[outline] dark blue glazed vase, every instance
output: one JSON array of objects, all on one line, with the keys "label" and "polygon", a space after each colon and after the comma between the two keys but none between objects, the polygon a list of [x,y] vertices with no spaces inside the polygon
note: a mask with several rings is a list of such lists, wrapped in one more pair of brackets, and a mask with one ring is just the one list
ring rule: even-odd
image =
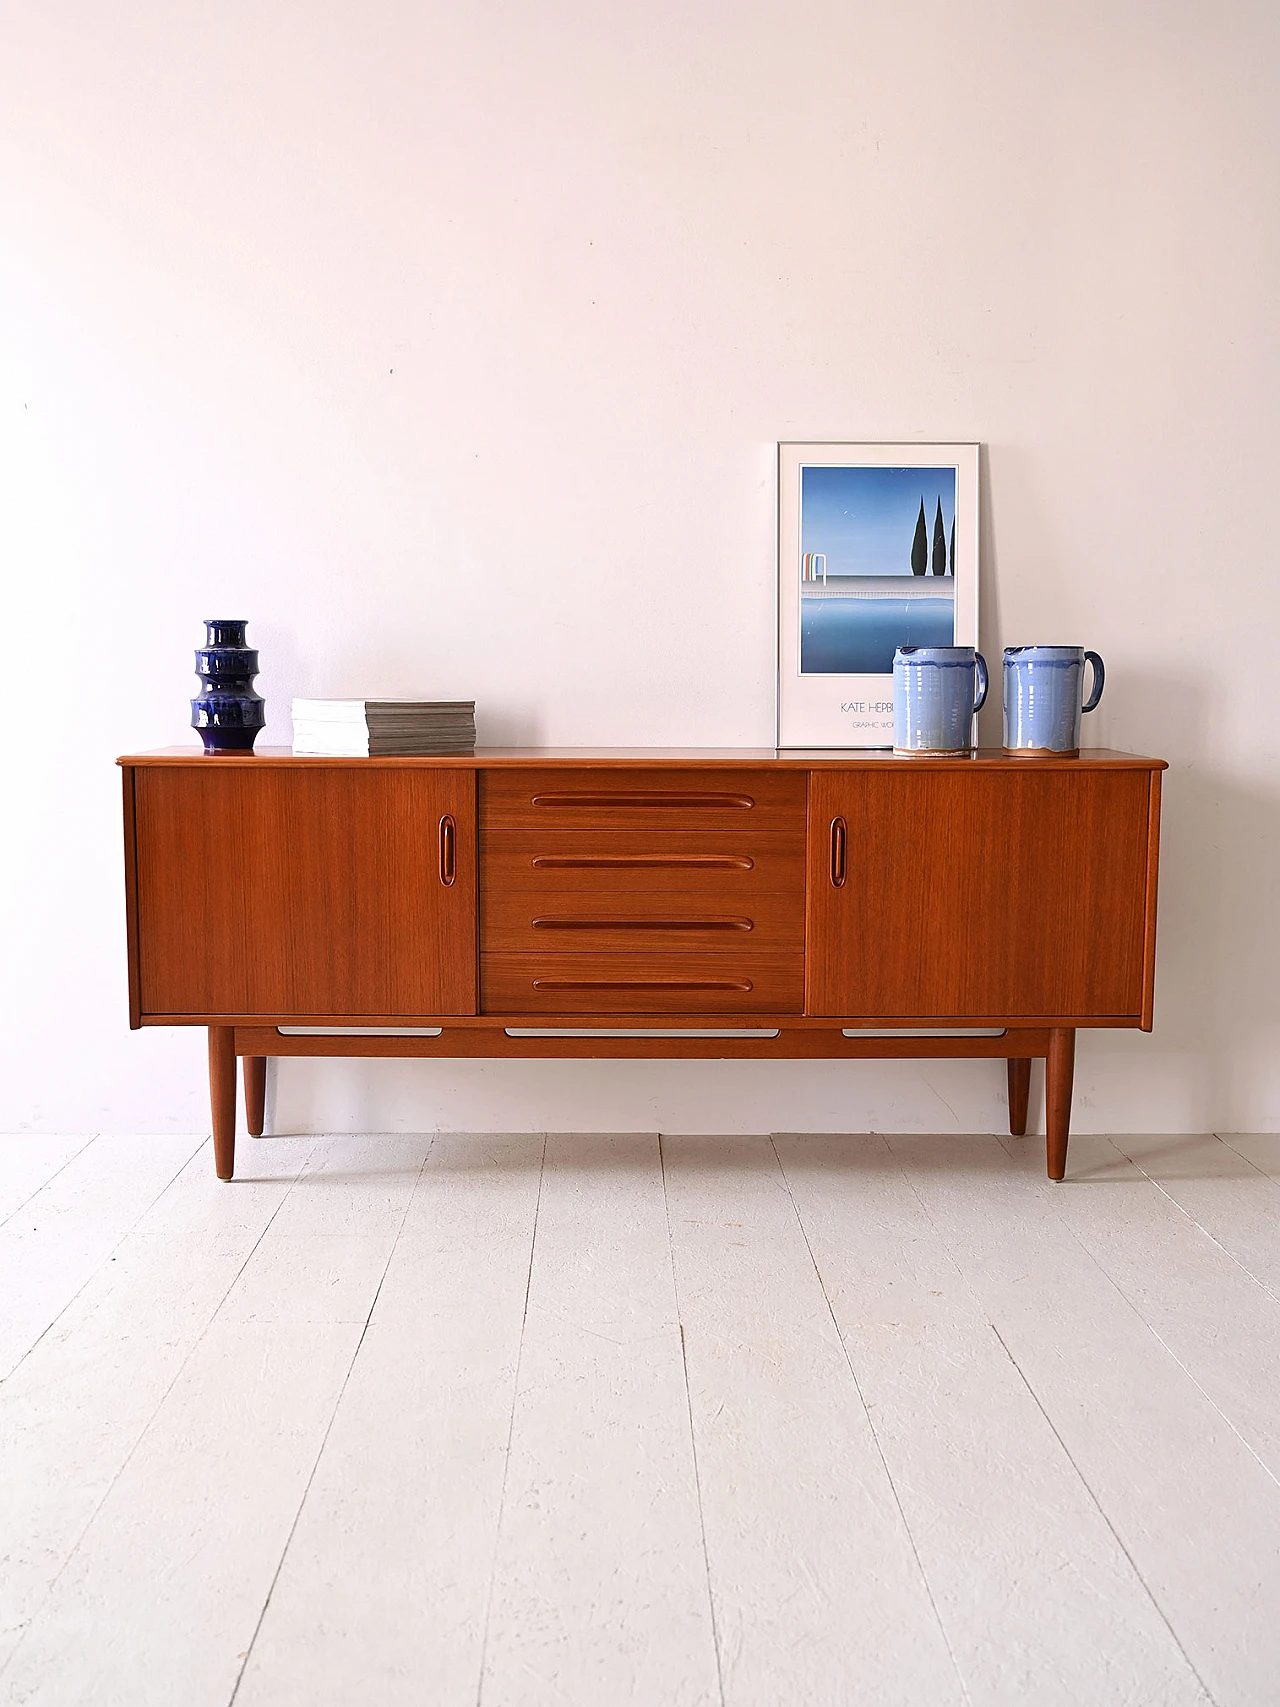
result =
[{"label": "dark blue glazed vase", "polygon": [[257,650],[245,646],[247,620],[205,619],[206,644],[195,652],[196,670],[202,681],[202,694],[191,701],[191,725],[200,732],[207,752],[250,752],[265,721],[265,701],[252,685],[259,667]]}]

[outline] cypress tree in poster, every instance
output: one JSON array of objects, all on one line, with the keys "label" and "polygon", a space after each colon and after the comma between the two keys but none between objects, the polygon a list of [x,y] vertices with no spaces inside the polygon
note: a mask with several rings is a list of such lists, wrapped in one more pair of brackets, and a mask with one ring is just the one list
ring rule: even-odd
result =
[{"label": "cypress tree in poster", "polygon": [[947,553],[946,534],[939,496],[936,511],[933,538],[932,571],[935,576],[944,576],[947,571]]},{"label": "cypress tree in poster", "polygon": [[913,575],[922,576],[926,575],[928,564],[928,534],[923,501],[922,497],[911,550],[911,566]]},{"label": "cypress tree in poster", "polygon": [[950,534],[949,571],[953,578],[955,573],[955,519],[953,515]]}]

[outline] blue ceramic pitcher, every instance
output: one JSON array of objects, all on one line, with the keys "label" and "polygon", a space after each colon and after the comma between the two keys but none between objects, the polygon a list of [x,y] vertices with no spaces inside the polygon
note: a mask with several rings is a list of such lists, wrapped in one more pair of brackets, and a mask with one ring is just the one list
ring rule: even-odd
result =
[{"label": "blue ceramic pitcher", "polygon": [[984,704],[989,680],[985,661],[973,646],[934,647],[904,646],[896,650],[893,663],[894,693],[894,752],[903,753],[966,754],[973,749],[973,715]]},{"label": "blue ceramic pitcher", "polygon": [[[1094,710],[1101,698],[1105,679],[1103,660],[1096,652],[1073,646],[1035,645],[1005,648],[1003,666],[1004,751],[1017,755],[1073,755],[1079,752],[1082,713]],[[1094,667],[1089,699],[1083,699],[1084,667],[1087,661]]]}]

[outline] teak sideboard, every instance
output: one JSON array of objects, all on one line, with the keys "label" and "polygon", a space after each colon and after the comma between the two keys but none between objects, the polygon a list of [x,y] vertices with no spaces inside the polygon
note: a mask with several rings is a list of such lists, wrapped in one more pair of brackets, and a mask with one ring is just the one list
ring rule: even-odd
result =
[{"label": "teak sideboard", "polygon": [[224,756],[180,748],[123,758],[130,1025],[207,1025],[215,1160],[219,1178],[234,1173],[236,1056],[243,1058],[248,1131],[263,1131],[267,1057],[282,1055],[460,1057],[988,1057],[1007,1061],[1010,1131],[1025,1133],[1031,1060],[1045,1058],[1048,1175],[1064,1176],[1077,1028],[1152,1028],[1161,761],[1107,751],[1033,760],[982,751],[968,758],[730,750],[493,749],[447,758],[310,758],[279,751]]}]

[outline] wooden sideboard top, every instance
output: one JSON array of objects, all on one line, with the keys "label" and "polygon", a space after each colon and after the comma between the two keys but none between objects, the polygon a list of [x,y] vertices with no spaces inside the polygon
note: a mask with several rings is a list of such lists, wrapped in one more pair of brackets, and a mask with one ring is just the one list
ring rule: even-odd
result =
[{"label": "wooden sideboard top", "polygon": [[1168,768],[1165,760],[1108,749],[1083,749],[1077,757],[1011,757],[998,748],[980,749],[966,758],[895,754],[883,749],[811,750],[736,747],[708,748],[478,747],[467,754],[358,757],[295,755],[290,748],[263,748],[251,753],[205,754],[201,748],[176,745],[142,753],[122,755],[116,763],[131,766],[210,765],[429,767],[476,769],[556,765],[603,768],[656,766],[673,767],[777,766],[785,769],[874,768],[890,765],[918,769],[997,768],[1074,769],[1081,768],[1157,770]]}]

